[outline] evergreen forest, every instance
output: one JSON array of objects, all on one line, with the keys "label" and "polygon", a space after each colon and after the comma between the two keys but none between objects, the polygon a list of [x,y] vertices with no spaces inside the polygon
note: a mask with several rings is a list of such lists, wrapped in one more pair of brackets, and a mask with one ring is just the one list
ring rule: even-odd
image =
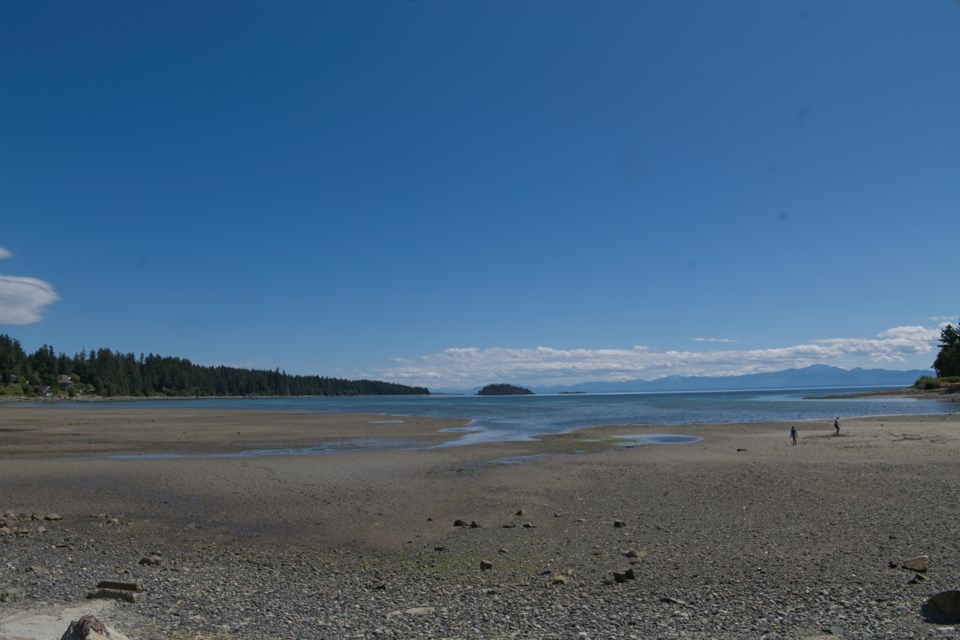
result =
[{"label": "evergreen forest", "polygon": [[201,366],[183,358],[115,352],[109,349],[85,350],[72,356],[56,354],[53,347],[45,344],[32,354],[27,354],[18,341],[6,335],[0,335],[0,395],[31,397],[148,397],[309,396],[416,395],[430,394],[429,389],[373,380],[350,380],[318,376],[291,375],[279,370],[252,370],[222,366]]},{"label": "evergreen forest", "polygon": [[477,392],[477,395],[489,396],[508,395],[523,395],[534,394],[529,388],[503,383],[491,384],[485,386]]}]

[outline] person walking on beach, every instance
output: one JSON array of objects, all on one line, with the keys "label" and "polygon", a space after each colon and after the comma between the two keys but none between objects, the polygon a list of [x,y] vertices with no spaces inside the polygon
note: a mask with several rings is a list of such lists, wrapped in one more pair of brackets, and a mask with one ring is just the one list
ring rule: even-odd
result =
[{"label": "person walking on beach", "polygon": [[798,434],[797,430],[795,426],[792,426],[791,429],[789,438],[790,437],[793,446],[797,445]]},{"label": "person walking on beach", "polygon": [[838,436],[840,433],[840,428],[839,417],[837,417],[834,422],[835,434],[833,435]]}]

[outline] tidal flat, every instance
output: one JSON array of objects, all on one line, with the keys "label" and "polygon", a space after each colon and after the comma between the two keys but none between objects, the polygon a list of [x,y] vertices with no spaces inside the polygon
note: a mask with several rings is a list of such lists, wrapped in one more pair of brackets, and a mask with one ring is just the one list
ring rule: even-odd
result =
[{"label": "tidal flat", "polygon": [[[949,637],[954,631],[925,619],[920,610],[931,593],[960,587],[960,415],[894,416],[845,420],[837,437],[830,421],[798,423],[798,446],[788,441],[789,423],[603,426],[531,440],[444,447],[467,421],[360,414],[313,414],[171,409],[70,409],[7,405],[0,407],[0,591],[0,636],[47,638],[29,624],[44,615],[89,609],[131,638],[760,638],[809,638],[831,634],[847,638]],[[136,603],[88,601],[86,595],[101,579],[135,582],[144,588]],[[404,447],[348,447],[357,441],[406,442]],[[692,442],[657,445],[655,435],[690,436]],[[926,556],[927,570],[907,570],[904,561]],[[334,446],[314,455],[283,454],[324,444]],[[637,446],[621,446],[628,435]]]}]

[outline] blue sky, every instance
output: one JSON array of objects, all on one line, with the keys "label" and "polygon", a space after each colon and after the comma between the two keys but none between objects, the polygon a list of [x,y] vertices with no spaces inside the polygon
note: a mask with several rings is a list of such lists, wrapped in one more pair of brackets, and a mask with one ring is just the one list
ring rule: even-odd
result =
[{"label": "blue sky", "polygon": [[533,384],[759,372],[820,363],[843,367],[928,368],[935,356],[940,324],[959,319],[956,227],[960,206],[960,3],[954,1],[532,2],[361,1],[355,2],[38,2],[0,3],[0,329],[32,351],[45,342],[68,354],[91,348],[181,356],[199,362],[450,387],[505,381]]}]

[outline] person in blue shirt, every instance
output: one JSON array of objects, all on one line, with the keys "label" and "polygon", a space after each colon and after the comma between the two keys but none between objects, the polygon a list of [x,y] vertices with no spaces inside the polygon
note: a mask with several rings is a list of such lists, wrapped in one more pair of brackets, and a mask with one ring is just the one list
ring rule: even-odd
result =
[{"label": "person in blue shirt", "polygon": [[798,433],[796,427],[792,425],[790,433],[790,438],[791,440],[793,445],[796,446],[798,437]]}]

